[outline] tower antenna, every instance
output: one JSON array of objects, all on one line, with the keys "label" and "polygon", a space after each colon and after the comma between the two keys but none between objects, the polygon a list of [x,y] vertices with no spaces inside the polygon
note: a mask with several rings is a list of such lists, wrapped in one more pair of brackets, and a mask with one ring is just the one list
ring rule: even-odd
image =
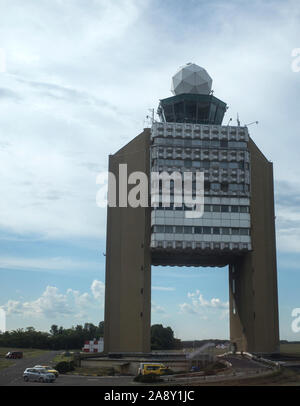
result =
[{"label": "tower antenna", "polygon": [[146,118],[148,120],[150,120],[151,124],[152,124],[157,121],[155,120],[154,115],[155,117],[155,112],[154,108],[150,108],[152,109],[148,109],[151,113],[151,115],[147,115]]},{"label": "tower antenna", "polygon": [[253,124],[257,124],[260,122],[257,121],[255,121],[248,124],[245,124],[245,126],[249,126]]}]

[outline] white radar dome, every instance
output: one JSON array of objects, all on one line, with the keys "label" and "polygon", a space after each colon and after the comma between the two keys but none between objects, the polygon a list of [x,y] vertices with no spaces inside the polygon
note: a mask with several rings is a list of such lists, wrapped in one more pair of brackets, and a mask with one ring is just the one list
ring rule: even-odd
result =
[{"label": "white radar dome", "polygon": [[193,63],[189,63],[179,68],[179,69],[172,78],[171,92],[175,95],[187,93],[196,94],[208,94],[211,92],[212,84],[212,79],[209,75],[205,69]]}]

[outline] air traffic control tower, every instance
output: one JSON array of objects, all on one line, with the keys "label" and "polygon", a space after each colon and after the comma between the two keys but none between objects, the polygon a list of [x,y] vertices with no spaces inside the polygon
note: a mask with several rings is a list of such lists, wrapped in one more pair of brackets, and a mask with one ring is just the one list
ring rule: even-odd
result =
[{"label": "air traffic control tower", "polygon": [[108,207],[107,228],[104,351],[108,353],[150,353],[151,295],[151,265],[167,266],[222,267],[229,267],[230,339],[237,350],[258,353],[272,353],[278,351],[279,337],[277,280],[273,178],[273,167],[249,136],[247,126],[237,126],[221,125],[227,106],[211,93],[212,81],[206,70],[194,64],[187,64],[179,69],[172,79],[172,97],[160,100],[158,112],[161,121],[155,122],[116,153],[109,156],[109,170],[117,179],[116,200],[124,187],[133,188],[133,182],[124,181],[119,174],[120,164],[127,164],[127,174],[142,172],[150,179],[152,172],[204,172],[204,214],[199,218],[189,218],[186,214],[188,207],[174,205],[174,194],[169,207],[151,207],[151,203],[135,207],[128,206],[122,197],[116,207]]}]

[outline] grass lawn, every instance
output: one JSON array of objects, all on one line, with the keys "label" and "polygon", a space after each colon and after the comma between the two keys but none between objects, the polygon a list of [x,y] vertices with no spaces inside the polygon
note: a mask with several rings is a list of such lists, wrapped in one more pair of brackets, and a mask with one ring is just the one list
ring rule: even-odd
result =
[{"label": "grass lawn", "polygon": [[15,364],[13,361],[15,360],[12,360],[0,359],[0,370],[4,369],[11,366]]},{"label": "grass lawn", "polygon": [[19,351],[23,352],[23,357],[26,358],[30,358],[38,356],[43,354],[49,350],[34,349],[30,348],[20,348],[4,347],[0,347],[0,370],[4,369],[13,365],[15,365],[16,361],[15,359],[6,359],[5,356],[9,351],[13,352],[14,351]]},{"label": "grass lawn", "polygon": [[66,373],[69,374],[76,375],[95,376],[109,376],[114,375],[114,368],[110,367],[75,367],[75,370],[71,372]]},{"label": "grass lawn", "polygon": [[15,351],[19,351],[23,352],[23,357],[26,358],[30,358],[44,354],[49,350],[36,349],[30,348],[20,348],[4,347],[0,347],[0,359],[5,357],[5,356],[9,351],[13,352]]},{"label": "grass lawn", "polygon": [[52,363],[54,365],[60,362],[66,361],[67,362],[74,360],[74,357],[72,353],[70,353],[70,356],[65,356],[65,351],[64,351],[59,354],[58,354],[53,358]]}]

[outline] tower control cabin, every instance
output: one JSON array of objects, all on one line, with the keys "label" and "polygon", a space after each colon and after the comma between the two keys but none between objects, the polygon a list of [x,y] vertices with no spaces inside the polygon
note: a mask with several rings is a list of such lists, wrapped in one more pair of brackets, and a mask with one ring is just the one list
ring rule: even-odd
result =
[{"label": "tower control cabin", "polygon": [[[150,180],[152,172],[169,173],[202,172],[204,177],[203,191],[204,197],[203,213],[201,217],[192,218],[186,214],[192,208],[183,204],[177,205],[172,187],[169,207],[163,205],[159,190],[155,207],[149,203],[146,207],[108,207],[107,228],[104,349],[105,353],[150,352],[151,292],[151,265],[169,266],[220,267],[229,266],[230,340],[238,350],[260,353],[270,353],[278,351],[279,339],[277,282],[273,178],[273,167],[250,138],[247,127],[222,125],[223,118],[227,107],[225,103],[214,96],[211,91],[212,81],[206,70],[194,64],[187,64],[179,69],[172,79],[172,97],[160,100],[158,111],[160,119],[109,158],[109,171],[115,175],[118,184],[117,200],[122,187],[119,175],[119,164],[127,164],[128,175],[133,172],[143,172]],[[195,193],[196,184],[193,180],[192,188]]]}]

